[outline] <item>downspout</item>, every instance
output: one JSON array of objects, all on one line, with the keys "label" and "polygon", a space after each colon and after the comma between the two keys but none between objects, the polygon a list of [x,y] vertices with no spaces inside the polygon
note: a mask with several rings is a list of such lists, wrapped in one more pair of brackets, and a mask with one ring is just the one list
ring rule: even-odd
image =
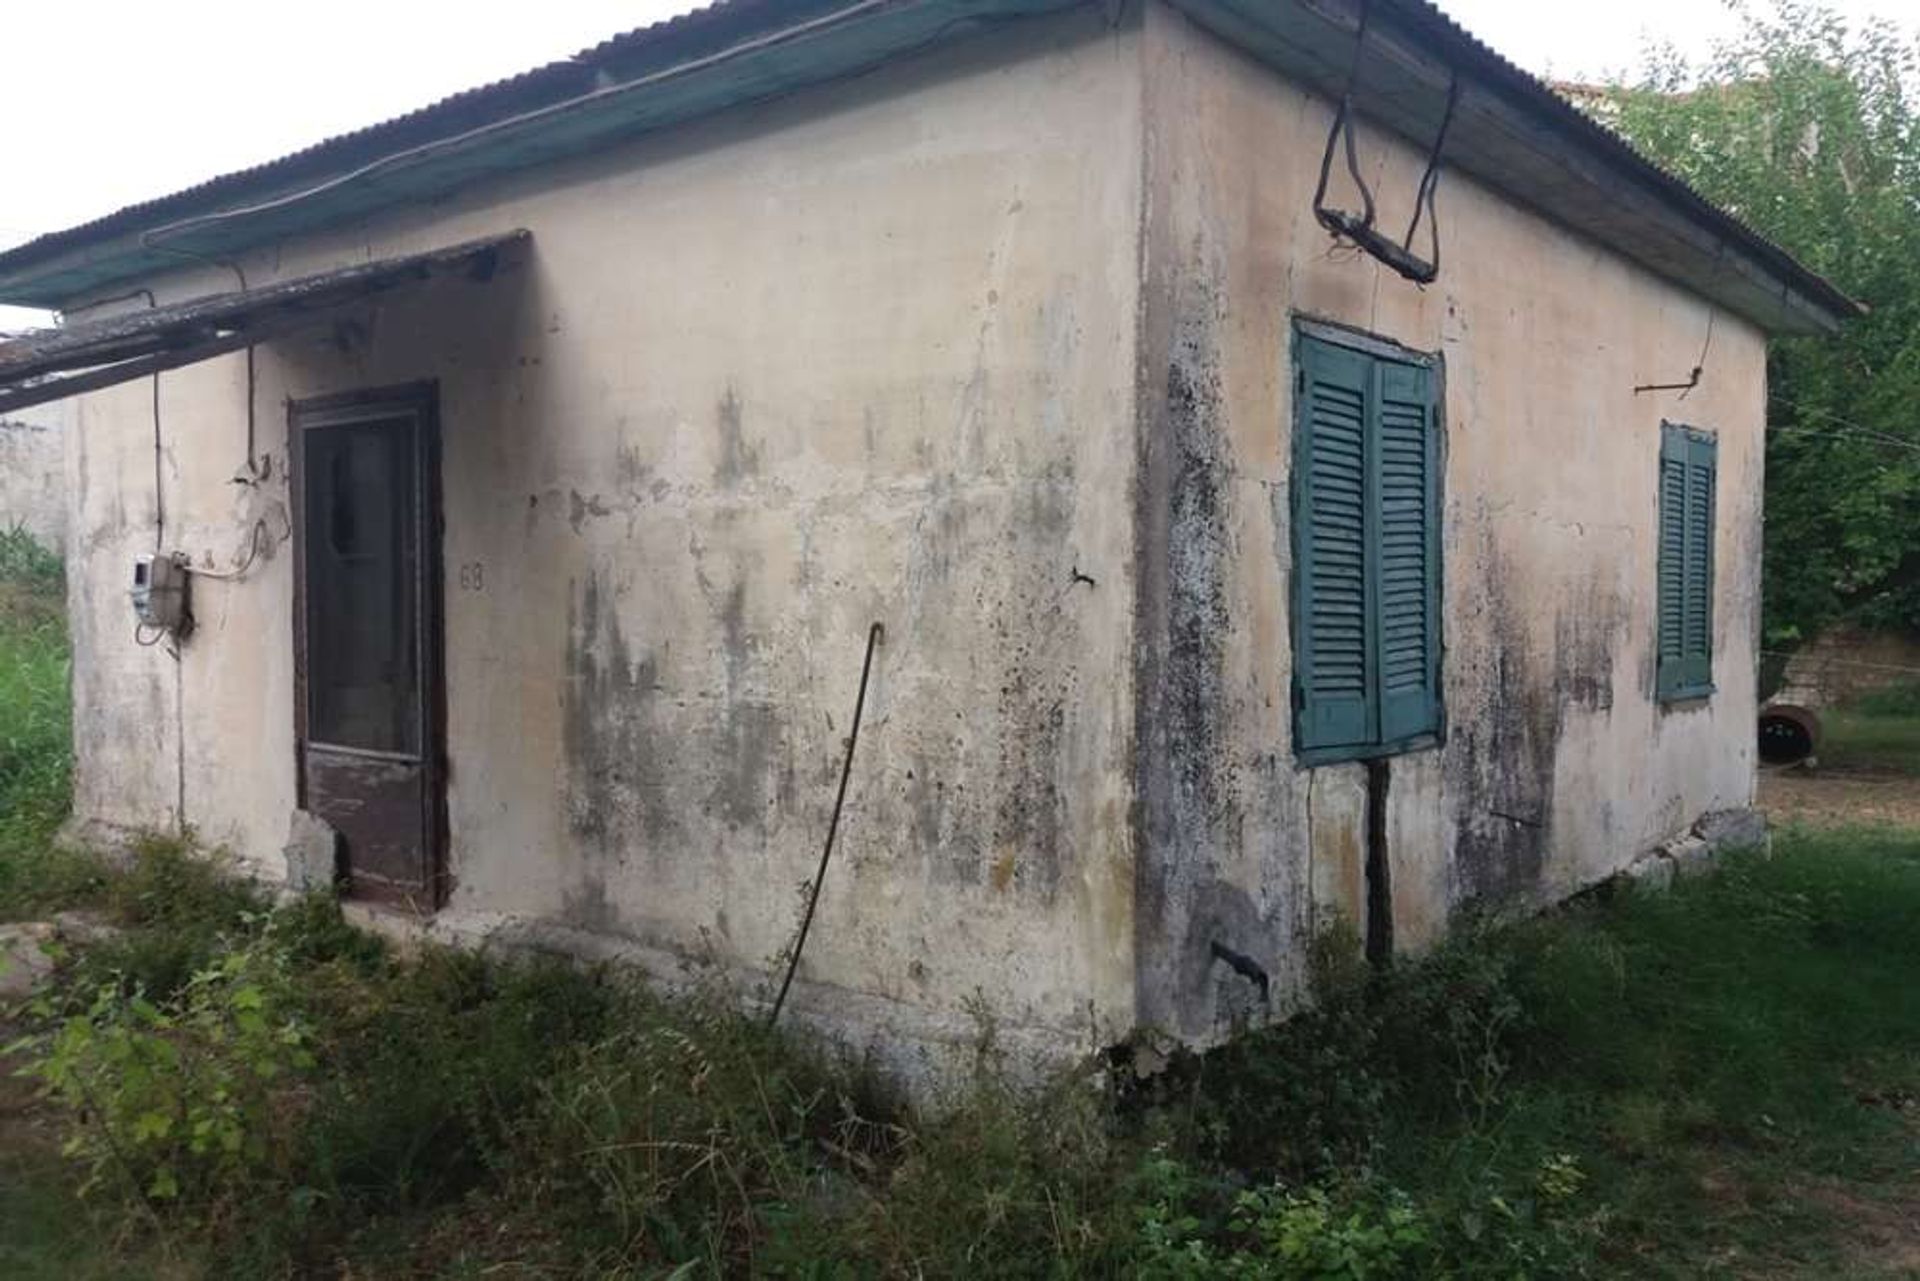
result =
[{"label": "downspout", "polygon": [[1369,963],[1382,968],[1390,964],[1394,954],[1394,930],[1391,873],[1387,834],[1390,761],[1383,758],[1366,761],[1366,803],[1367,809],[1365,867],[1365,951]]}]

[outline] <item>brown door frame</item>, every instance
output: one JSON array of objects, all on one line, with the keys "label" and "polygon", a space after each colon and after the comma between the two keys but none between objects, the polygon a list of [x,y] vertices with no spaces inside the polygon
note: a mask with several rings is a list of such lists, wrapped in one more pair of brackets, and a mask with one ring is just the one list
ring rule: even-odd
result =
[{"label": "brown door frame", "polygon": [[305,431],[355,422],[412,415],[418,425],[419,443],[416,453],[415,496],[419,521],[416,596],[419,619],[418,639],[423,715],[421,754],[425,772],[423,830],[427,852],[429,911],[444,905],[449,890],[446,785],[447,776],[442,534],[444,525],[437,383],[436,379],[288,401],[289,481],[293,531],[294,743],[297,805],[308,807],[307,757],[309,712],[306,595]]}]

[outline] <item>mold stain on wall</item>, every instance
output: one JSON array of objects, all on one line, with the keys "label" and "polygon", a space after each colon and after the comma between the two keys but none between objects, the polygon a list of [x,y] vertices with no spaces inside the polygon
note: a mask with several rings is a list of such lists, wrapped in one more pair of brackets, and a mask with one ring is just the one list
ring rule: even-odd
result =
[{"label": "mold stain on wall", "polygon": [[668,849],[680,833],[662,764],[671,754],[661,751],[665,729],[658,705],[658,664],[651,655],[635,659],[624,634],[613,593],[606,588],[599,569],[589,569],[583,579],[570,583],[563,702],[565,759],[562,786],[569,831],[577,841],[579,869],[576,886],[566,892],[569,919],[584,928],[611,932],[618,924],[606,885],[608,870],[623,865],[637,844],[656,850]]},{"label": "mold stain on wall", "polygon": [[787,741],[787,723],[777,707],[755,691],[751,683],[755,667],[760,661],[761,640],[749,631],[746,613],[746,583],[738,580],[728,589],[719,614],[725,675],[724,722],[720,731],[717,777],[707,799],[708,806],[735,828],[766,830],[776,809],[787,810],[793,802],[795,784],[793,760]]},{"label": "mold stain on wall", "polygon": [[[1626,604],[1596,579],[1575,590],[1545,591],[1503,549],[1502,537],[1483,510],[1474,517],[1480,530],[1476,552],[1466,561],[1473,566],[1479,636],[1455,652],[1455,661],[1473,667],[1457,685],[1472,701],[1449,709],[1452,742],[1447,753],[1446,787],[1455,804],[1454,858],[1456,902],[1463,908],[1492,907],[1529,900],[1541,884],[1554,843],[1556,757],[1574,716],[1610,716],[1613,705],[1613,665],[1625,618]],[[1553,611],[1544,630],[1539,615],[1544,607]]]},{"label": "mold stain on wall", "polygon": [[[1245,887],[1230,882],[1222,864],[1240,854],[1244,830],[1230,719],[1235,700],[1226,675],[1234,556],[1233,464],[1227,435],[1218,330],[1224,319],[1214,272],[1192,265],[1178,288],[1156,421],[1147,425],[1162,453],[1160,483],[1143,482],[1143,503],[1165,505],[1161,522],[1145,511],[1143,529],[1162,524],[1164,542],[1149,546],[1141,584],[1143,637],[1164,626],[1161,661],[1141,669],[1140,802],[1145,830],[1137,874],[1136,940],[1141,974],[1139,1001],[1143,1019],[1190,1037],[1215,1031],[1221,1018],[1244,1016],[1255,985],[1263,1005],[1267,986],[1255,956],[1265,952],[1273,934]],[[1157,588],[1164,620],[1154,624],[1149,594]]]}]

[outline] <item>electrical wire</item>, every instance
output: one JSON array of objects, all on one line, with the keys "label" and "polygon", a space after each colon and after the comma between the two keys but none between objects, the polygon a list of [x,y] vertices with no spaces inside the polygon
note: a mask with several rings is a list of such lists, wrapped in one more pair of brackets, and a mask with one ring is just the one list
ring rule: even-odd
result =
[{"label": "electrical wire", "polygon": [[144,296],[149,310],[157,309],[157,301],[151,289],[141,287],[129,290],[123,293],[92,300],[62,309],[56,316],[60,327],[64,327],[65,319],[77,313],[88,311],[114,302],[127,301]]},{"label": "electrical wire", "polygon": [[870,625],[853,716],[836,797],[818,868],[809,891],[807,903],[788,961],[783,980],[768,1015],[767,1025],[770,1029],[778,1020],[799,965],[802,953],[816,910],[836,839],[849,784],[855,749],[857,745],[875,651],[884,636],[884,624],[876,621]]},{"label": "electrical wire", "polygon": [[1698,387],[1700,379],[1704,372],[1712,346],[1718,310],[1718,305],[1711,305],[1709,312],[1709,318],[1702,349],[1692,372],[1688,385],[1680,393],[1677,400],[1683,402]]},{"label": "electrical wire", "polygon": [[1798,435],[1822,437],[1840,437],[1864,440],[1885,447],[1901,449],[1920,454],[1920,442],[1904,440],[1868,429],[1839,426],[1822,427],[1806,425],[1785,424],[1768,427],[1768,433],[1774,435]]},{"label": "electrical wire", "polygon": [[1824,409],[1774,397],[1771,402],[1790,413],[1823,419],[1834,425],[1826,428],[1800,424],[1769,425],[1769,432],[1808,434],[1854,435],[1891,446],[1909,449],[1920,449],[1920,441],[1903,437],[1847,419]]},{"label": "electrical wire", "polygon": [[871,10],[891,5],[895,0],[860,0],[852,4],[809,20],[646,75],[501,119],[466,131],[389,154],[310,187],[250,205],[184,219],[142,232],[138,240],[142,247],[159,250],[158,239],[196,228],[281,209],[375,174],[402,162],[518,126],[533,123],[589,103],[611,99],[653,84],[692,73],[824,29]]},{"label": "electrical wire", "polygon": [[160,397],[160,373],[156,371],[152,378],[151,400],[152,405],[154,502],[155,516],[154,551],[157,556],[163,551],[164,543],[165,515],[163,488],[163,445]]},{"label": "electrical wire", "polygon": [[1815,667],[1840,666],[1916,675],[1920,675],[1920,667],[1874,663],[1836,658],[1825,658],[1812,655],[1807,651],[1779,651],[1762,649],[1758,651],[1762,656],[1789,659],[1798,658]]},{"label": "electrical wire", "polygon": [[292,535],[290,519],[286,531],[276,538],[271,535],[266,518],[260,518],[253,523],[249,537],[246,557],[240,565],[226,570],[205,569],[188,566],[188,573],[194,576],[218,580],[237,580],[243,577],[263,552],[272,547],[276,547],[288,541]]}]

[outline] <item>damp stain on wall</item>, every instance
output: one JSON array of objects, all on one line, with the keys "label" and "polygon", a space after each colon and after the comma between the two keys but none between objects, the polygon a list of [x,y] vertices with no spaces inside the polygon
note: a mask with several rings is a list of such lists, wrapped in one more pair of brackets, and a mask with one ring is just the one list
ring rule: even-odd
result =
[{"label": "damp stain on wall", "polygon": [[1237,860],[1244,837],[1232,716],[1236,695],[1227,685],[1227,644],[1233,628],[1230,581],[1235,560],[1233,467],[1222,384],[1219,328],[1223,322],[1218,286],[1206,268],[1192,268],[1181,281],[1166,348],[1164,382],[1155,390],[1157,412],[1140,492],[1144,535],[1138,628],[1148,647],[1160,647],[1138,670],[1140,718],[1136,733],[1140,860],[1136,872],[1136,946],[1140,969],[1138,997],[1144,1019],[1186,1035],[1208,1035],[1221,1016],[1223,996],[1245,981],[1221,961],[1221,947],[1240,957],[1263,953],[1274,937],[1246,889],[1228,882],[1222,864]]},{"label": "damp stain on wall", "polygon": [[599,570],[590,568],[583,578],[570,583],[563,697],[564,761],[562,791],[569,830],[579,843],[581,874],[567,896],[569,912],[580,912],[574,923],[601,930],[615,923],[606,884],[606,869],[622,864],[637,847],[657,852],[670,848],[680,829],[664,763],[672,756],[662,750],[667,728],[662,715],[658,664],[652,656],[635,657],[627,640],[617,609],[617,593],[609,590]]}]

